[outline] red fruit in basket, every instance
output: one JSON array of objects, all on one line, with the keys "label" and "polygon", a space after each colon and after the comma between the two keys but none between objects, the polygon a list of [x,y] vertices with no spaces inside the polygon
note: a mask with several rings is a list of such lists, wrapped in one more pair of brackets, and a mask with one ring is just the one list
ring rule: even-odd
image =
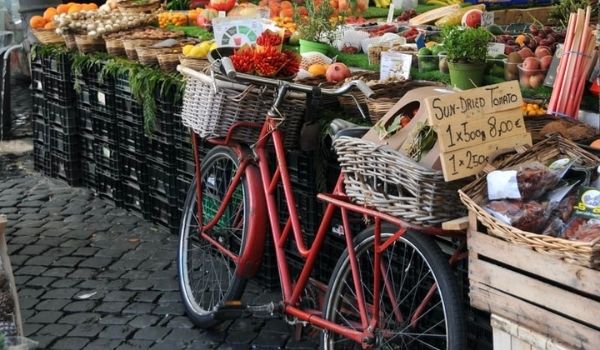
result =
[{"label": "red fruit in basket", "polygon": [[540,58],[540,59],[543,57],[552,55],[550,48],[546,47],[547,46],[538,46],[535,51],[535,57]]},{"label": "red fruit in basket", "polygon": [[342,63],[334,63],[329,66],[326,72],[326,78],[327,82],[331,82],[335,83],[339,82],[343,80],[351,75],[350,71],[346,65]]},{"label": "red fruit in basket", "polygon": [[281,70],[279,75],[283,77],[290,77],[295,76],[298,72],[300,68],[301,59],[302,59],[300,55],[294,52],[290,51],[283,51],[287,59],[287,62]]},{"label": "red fruit in basket", "polygon": [[540,69],[545,71],[548,70],[551,64],[553,57],[551,56],[545,56],[540,59]]},{"label": "red fruit in basket", "polygon": [[527,74],[522,74],[520,78],[520,85],[525,88],[529,88],[531,87],[530,82],[530,76],[526,75]]},{"label": "red fruit in basket", "polygon": [[542,74],[533,74],[529,79],[529,84],[533,89],[540,87],[543,83],[545,76]]},{"label": "red fruit in basket", "polygon": [[527,47],[523,47],[522,49],[518,51],[518,52],[522,59],[526,59],[528,57],[533,57],[534,55],[531,49]]},{"label": "red fruit in basket", "polygon": [[535,70],[539,69],[539,62],[537,58],[533,57],[528,57],[524,60],[523,65],[524,70],[528,71]]}]

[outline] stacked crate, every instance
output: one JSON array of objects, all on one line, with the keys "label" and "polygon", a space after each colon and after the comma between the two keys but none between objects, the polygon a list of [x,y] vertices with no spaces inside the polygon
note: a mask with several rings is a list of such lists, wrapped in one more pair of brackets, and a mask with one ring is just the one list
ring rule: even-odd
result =
[{"label": "stacked crate", "polygon": [[48,122],[43,113],[43,108],[45,100],[43,89],[43,79],[44,75],[43,64],[41,57],[36,58],[38,59],[32,60],[31,64],[32,80],[31,84],[32,104],[32,124],[33,138],[34,160],[34,169],[46,175],[51,175],[50,160],[50,146],[49,139]]},{"label": "stacked crate", "polygon": [[144,123],[143,112],[142,107],[132,94],[128,75],[117,76],[115,80],[115,100],[117,119],[117,135],[119,167],[122,195],[123,206],[144,216],[148,211],[148,179],[144,153],[145,146]]},{"label": "stacked crate", "polygon": [[72,57],[67,54],[58,54],[53,56],[49,56],[42,59],[43,69],[43,76],[42,83],[44,95],[42,110],[43,117],[46,122],[46,128],[50,150],[50,175],[66,181],[69,185],[76,186],[80,184],[81,176],[81,168],[79,150],[79,140],[77,124],[78,120],[78,110],[74,108],[75,94],[71,72]]},{"label": "stacked crate", "polygon": [[91,106],[91,97],[90,99],[91,90],[90,85],[91,81],[83,76],[75,76],[75,82],[77,97],[78,125],[80,145],[81,179],[82,186],[95,190],[97,185],[96,178],[95,144],[94,125],[94,118]]},{"label": "stacked crate", "polygon": [[85,75],[85,82],[89,95],[92,126],[94,138],[93,147],[94,151],[96,192],[100,197],[111,201],[117,205],[122,205],[122,196],[119,161],[119,152],[117,134],[117,121],[115,103],[115,83],[114,78],[102,77],[100,73],[101,67],[96,66],[90,69]]}]

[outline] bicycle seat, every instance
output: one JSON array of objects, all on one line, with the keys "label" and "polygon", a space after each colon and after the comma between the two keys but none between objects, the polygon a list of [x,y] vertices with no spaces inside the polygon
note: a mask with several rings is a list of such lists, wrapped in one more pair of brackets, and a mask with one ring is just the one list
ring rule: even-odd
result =
[{"label": "bicycle seat", "polygon": [[361,126],[345,120],[338,118],[332,121],[329,126],[329,134],[332,138],[334,140],[340,137],[345,136],[349,137],[360,138],[368,132],[370,128],[365,126]]}]

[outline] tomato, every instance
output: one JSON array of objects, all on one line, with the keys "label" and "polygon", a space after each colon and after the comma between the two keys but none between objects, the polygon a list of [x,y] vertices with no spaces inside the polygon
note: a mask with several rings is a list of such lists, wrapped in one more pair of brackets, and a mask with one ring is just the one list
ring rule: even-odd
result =
[{"label": "tomato", "polygon": [[210,7],[218,11],[224,11],[226,12],[230,10],[235,6],[236,0],[210,0]]}]

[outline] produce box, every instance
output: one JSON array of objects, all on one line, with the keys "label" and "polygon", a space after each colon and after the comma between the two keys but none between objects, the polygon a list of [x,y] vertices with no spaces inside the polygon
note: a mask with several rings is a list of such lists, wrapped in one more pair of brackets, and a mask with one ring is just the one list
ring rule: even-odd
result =
[{"label": "produce box", "polygon": [[[470,302],[473,307],[510,320],[519,325],[542,335],[549,340],[543,344],[563,344],[569,349],[598,349],[600,345],[600,271],[567,263],[555,257],[536,252],[524,246],[505,241],[486,234],[479,231],[477,218],[474,212],[470,212],[468,238],[469,260]],[[531,347],[499,347],[495,344],[494,349],[531,349]],[[563,349],[559,347],[543,347],[542,349]]]},{"label": "produce box", "polygon": [[493,346],[495,350],[566,350],[569,348],[553,341],[547,337],[520,325],[517,323],[497,315],[491,315],[491,323],[493,331]]},{"label": "produce box", "polygon": [[506,25],[518,23],[534,23],[534,18],[538,21],[544,24],[548,24],[551,7],[534,7],[536,8],[520,9],[502,9],[493,11],[494,15],[494,23],[500,25]]}]

